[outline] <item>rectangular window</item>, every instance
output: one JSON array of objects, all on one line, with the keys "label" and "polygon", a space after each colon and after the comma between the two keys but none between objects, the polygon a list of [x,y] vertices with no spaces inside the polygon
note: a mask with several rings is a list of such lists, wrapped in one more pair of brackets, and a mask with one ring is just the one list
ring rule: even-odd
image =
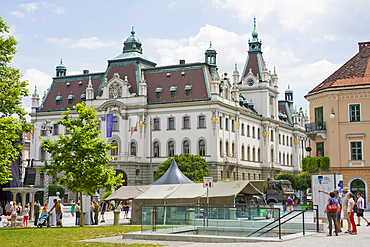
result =
[{"label": "rectangular window", "polygon": [[73,104],[73,99],[68,99],[68,104]]},{"label": "rectangular window", "polygon": [[252,127],[252,138],[255,138],[255,127]]},{"label": "rectangular window", "polygon": [[270,138],[271,141],[274,141],[274,132],[272,129],[270,135],[271,135]]},{"label": "rectangular window", "polygon": [[200,128],[205,128],[205,117],[203,116],[199,116],[199,125],[198,123],[199,127]]},{"label": "rectangular window", "polygon": [[280,133],[278,137],[279,139],[279,144],[281,144],[281,135]]},{"label": "rectangular window", "polygon": [[56,124],[54,124],[53,129],[53,133],[54,135],[58,135],[59,133],[58,125]]},{"label": "rectangular window", "polygon": [[61,100],[56,100],[56,104],[58,107],[61,103]]},{"label": "rectangular window", "polygon": [[292,148],[292,137],[290,137],[290,145]]},{"label": "rectangular window", "polygon": [[359,122],[360,120],[360,104],[351,104],[353,105],[349,105],[350,117],[350,122]]},{"label": "rectangular window", "polygon": [[191,90],[189,89],[190,90],[185,90],[185,96],[190,96],[191,94]]},{"label": "rectangular window", "polygon": [[118,131],[119,130],[118,121],[118,117],[116,116],[113,117],[113,122],[112,131]]},{"label": "rectangular window", "polygon": [[250,127],[251,126],[247,125],[247,137],[250,137]]},{"label": "rectangular window", "polygon": [[225,129],[228,130],[228,118],[226,118],[225,121]]},{"label": "rectangular window", "polygon": [[[324,142],[317,142],[316,145],[316,156],[320,156],[318,155],[324,156]],[[322,146],[321,147],[321,150],[317,150],[320,149],[318,146]]]},{"label": "rectangular window", "polygon": [[233,119],[231,122],[232,133],[233,132],[235,132],[235,123]]},{"label": "rectangular window", "polygon": [[174,129],[174,118],[169,118],[168,127],[168,129]]},{"label": "rectangular window", "polygon": [[241,135],[245,135],[244,132],[244,124],[242,124],[241,127]]},{"label": "rectangular window", "polygon": [[161,92],[156,92],[156,97],[157,99],[161,98]]},{"label": "rectangular window", "polygon": [[184,117],[183,120],[183,128],[186,129],[190,129],[190,124],[189,117]]},{"label": "rectangular window", "polygon": [[257,136],[259,140],[261,138],[260,135],[260,128],[258,128]]},{"label": "rectangular window", "polygon": [[219,126],[221,130],[222,128],[222,117],[220,117],[219,120]]},{"label": "rectangular window", "polygon": [[160,127],[159,118],[155,118],[154,121],[154,130],[160,130]]},{"label": "rectangular window", "polygon": [[315,122],[318,126],[322,126],[323,120],[323,107],[317,107],[319,108],[315,108]]},{"label": "rectangular window", "polygon": [[351,146],[350,144],[351,150],[351,160],[362,160],[362,143],[360,141],[356,141],[354,142],[350,142]]},{"label": "rectangular window", "polygon": [[176,93],[176,91],[171,91],[170,93],[170,97],[173,97],[171,98],[175,97]]},{"label": "rectangular window", "polygon": [[46,136],[46,133],[45,126],[40,127],[42,128],[41,131],[41,136]]}]

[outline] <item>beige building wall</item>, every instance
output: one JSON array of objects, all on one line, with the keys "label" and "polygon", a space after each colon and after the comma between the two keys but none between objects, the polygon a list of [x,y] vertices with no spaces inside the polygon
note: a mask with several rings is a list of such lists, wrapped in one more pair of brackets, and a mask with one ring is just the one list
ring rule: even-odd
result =
[{"label": "beige building wall", "polygon": [[[351,188],[351,182],[355,179],[361,179],[365,184],[365,196],[368,202],[368,196],[370,177],[370,88],[363,87],[359,88],[344,88],[321,92],[306,97],[310,104],[310,123],[315,122],[315,108],[323,107],[323,120],[326,125],[326,132],[316,133],[312,136],[315,139],[311,141],[311,156],[316,156],[316,145],[319,141],[324,143],[324,156],[330,157],[330,172],[339,172],[343,174],[344,181],[344,186]],[[351,160],[350,141],[358,141],[362,142],[362,160],[358,161]],[[350,104],[360,104],[360,122],[350,122]],[[329,117],[334,113],[334,118]]]}]

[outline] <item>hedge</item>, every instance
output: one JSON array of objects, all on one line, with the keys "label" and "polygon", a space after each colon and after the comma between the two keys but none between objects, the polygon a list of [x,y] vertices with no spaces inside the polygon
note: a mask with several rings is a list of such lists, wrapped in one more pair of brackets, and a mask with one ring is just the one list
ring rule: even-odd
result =
[{"label": "hedge", "polygon": [[326,171],[329,169],[330,161],[328,157],[307,157],[302,159],[302,170],[305,171],[318,171],[318,162],[320,159],[320,170]]}]

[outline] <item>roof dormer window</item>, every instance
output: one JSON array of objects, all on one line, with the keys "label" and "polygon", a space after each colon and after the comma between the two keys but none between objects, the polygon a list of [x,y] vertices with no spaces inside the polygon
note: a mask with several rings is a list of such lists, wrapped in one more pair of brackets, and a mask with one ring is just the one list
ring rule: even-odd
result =
[{"label": "roof dormer window", "polygon": [[86,94],[84,93],[83,94],[82,93],[80,97],[82,101],[86,101]]},{"label": "roof dormer window", "polygon": [[62,96],[61,97],[59,92],[58,95],[56,98],[56,105],[59,106],[61,104]]},{"label": "roof dormer window", "polygon": [[80,88],[83,84],[83,82],[81,81],[79,81],[79,86]]},{"label": "roof dormer window", "polygon": [[184,78],[185,77],[185,73],[184,70],[181,74],[181,78]]},{"label": "roof dormer window", "polygon": [[67,82],[66,86],[68,87],[66,88],[70,87],[70,82]]},{"label": "roof dormer window", "polygon": [[192,85],[186,85],[185,88],[185,96],[190,96],[191,92]]},{"label": "roof dormer window", "polygon": [[171,75],[170,73],[167,73],[167,79],[169,79]]},{"label": "roof dormer window", "polygon": [[161,87],[157,87],[156,90],[156,98],[161,98],[162,88]]},{"label": "roof dormer window", "polygon": [[73,104],[74,97],[75,97],[72,93],[71,91],[71,93],[68,97],[68,104]]},{"label": "roof dormer window", "polygon": [[170,89],[170,97],[172,97],[172,98],[176,96],[176,93],[177,87],[173,85]]}]

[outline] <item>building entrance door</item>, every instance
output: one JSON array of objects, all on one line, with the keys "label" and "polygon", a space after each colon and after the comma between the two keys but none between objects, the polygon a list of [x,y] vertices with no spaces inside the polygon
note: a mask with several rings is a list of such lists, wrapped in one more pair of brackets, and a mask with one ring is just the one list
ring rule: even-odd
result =
[{"label": "building entrance door", "polygon": [[[366,200],[365,187],[365,183],[360,179],[356,179],[351,182],[350,189],[354,196],[356,200],[357,198],[357,192],[360,192],[362,197],[364,198],[365,202],[368,200]],[[367,203],[365,203],[365,207],[366,209],[366,205]]]}]

